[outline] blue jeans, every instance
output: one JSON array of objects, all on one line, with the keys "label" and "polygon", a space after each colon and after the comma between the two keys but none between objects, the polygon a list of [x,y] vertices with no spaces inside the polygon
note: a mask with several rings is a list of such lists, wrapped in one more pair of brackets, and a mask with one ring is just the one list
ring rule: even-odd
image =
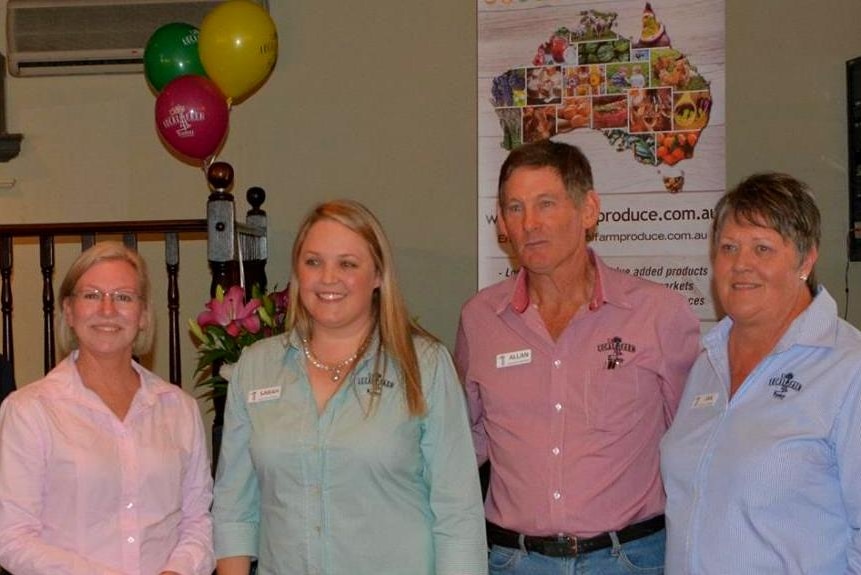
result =
[{"label": "blue jeans", "polygon": [[510,548],[493,545],[489,554],[489,575],[627,575],[636,574],[663,575],[666,532],[663,531],[635,540],[620,545],[614,533],[610,534],[615,544],[610,547],[574,557],[557,558]]}]

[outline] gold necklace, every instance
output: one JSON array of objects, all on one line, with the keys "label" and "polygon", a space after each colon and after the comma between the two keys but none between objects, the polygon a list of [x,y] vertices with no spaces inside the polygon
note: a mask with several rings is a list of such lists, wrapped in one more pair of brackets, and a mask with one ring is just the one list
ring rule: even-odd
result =
[{"label": "gold necklace", "polygon": [[305,338],[301,338],[304,354],[310,363],[315,367],[329,373],[332,381],[338,383],[342,378],[343,371],[364,352],[364,350],[370,338],[367,338],[351,356],[335,364],[327,364],[319,360],[313,353],[310,348],[310,342]]}]

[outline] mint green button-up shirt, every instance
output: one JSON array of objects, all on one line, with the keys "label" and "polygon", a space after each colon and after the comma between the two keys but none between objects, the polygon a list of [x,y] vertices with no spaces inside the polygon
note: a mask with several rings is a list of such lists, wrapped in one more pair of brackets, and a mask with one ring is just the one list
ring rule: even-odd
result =
[{"label": "mint green button-up shirt", "polygon": [[269,338],[246,350],[233,373],[229,389],[213,507],[216,557],[247,555],[259,557],[259,575],[470,575],[487,573],[486,542],[482,504],[464,397],[449,355],[443,346],[415,338],[428,414],[420,418],[408,415],[403,382],[391,362],[381,378],[374,375],[376,341],[319,415],[310,387],[301,346],[295,336]]}]

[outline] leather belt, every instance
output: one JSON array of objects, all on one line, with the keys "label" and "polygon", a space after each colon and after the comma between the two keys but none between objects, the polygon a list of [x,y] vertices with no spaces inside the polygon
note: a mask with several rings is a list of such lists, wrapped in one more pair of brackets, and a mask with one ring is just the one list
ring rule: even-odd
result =
[{"label": "leather belt", "polygon": [[[571,557],[610,547],[614,545],[609,532],[588,538],[583,538],[562,534],[554,536],[535,536],[523,535],[488,522],[487,527],[488,543],[505,547],[529,551],[552,557]],[[615,532],[620,543],[636,540],[658,532],[665,528],[665,518],[663,514],[629,526]]]}]

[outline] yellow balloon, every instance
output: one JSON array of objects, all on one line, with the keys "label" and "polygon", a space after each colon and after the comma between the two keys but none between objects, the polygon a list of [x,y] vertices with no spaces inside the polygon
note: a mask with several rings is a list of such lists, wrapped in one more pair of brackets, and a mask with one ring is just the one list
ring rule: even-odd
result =
[{"label": "yellow balloon", "polygon": [[266,79],[275,65],[278,49],[278,38],[274,23],[266,10],[251,0],[228,0],[218,5],[208,13],[201,24],[198,45],[200,58],[207,75],[219,88],[232,104],[236,104],[256,90]]}]

